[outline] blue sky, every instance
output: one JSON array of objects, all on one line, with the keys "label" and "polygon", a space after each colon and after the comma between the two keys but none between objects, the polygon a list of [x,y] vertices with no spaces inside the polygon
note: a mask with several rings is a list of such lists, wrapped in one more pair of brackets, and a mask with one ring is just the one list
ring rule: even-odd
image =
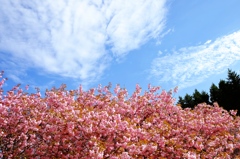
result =
[{"label": "blue sky", "polygon": [[111,82],[113,87],[118,83],[122,87],[127,88],[130,95],[134,90],[137,83],[146,91],[149,83],[154,86],[161,86],[162,89],[169,90],[178,86],[180,91],[174,97],[183,96],[187,93],[192,93],[195,89],[208,91],[212,83],[218,83],[220,79],[226,79],[228,67],[240,74],[240,18],[240,0],[234,0],[161,0],[70,0],[47,0],[43,1],[39,0],[1,0],[0,13],[0,70],[5,70],[5,76],[9,79],[4,87],[6,91],[20,82],[23,86],[29,84],[31,89],[38,87],[43,91],[54,86],[59,87],[62,83],[67,84],[68,89],[77,89],[80,84],[86,89],[96,87],[100,84],[104,86]]}]

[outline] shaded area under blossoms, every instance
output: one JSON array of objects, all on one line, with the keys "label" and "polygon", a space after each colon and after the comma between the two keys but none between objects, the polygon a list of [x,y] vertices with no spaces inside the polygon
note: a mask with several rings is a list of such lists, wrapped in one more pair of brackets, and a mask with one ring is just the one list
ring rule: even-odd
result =
[{"label": "shaded area under blossoms", "polygon": [[174,158],[178,159],[185,158],[236,158],[240,152],[240,120],[235,111],[228,112],[217,105],[216,103],[212,106],[204,104],[200,104],[192,110],[191,108],[184,109],[174,105],[174,100],[171,92],[163,91],[159,92],[160,87],[151,87],[149,84],[149,90],[145,92],[141,95],[141,88],[137,85],[134,93],[129,98],[126,89],[122,89],[117,85],[112,94],[109,90],[109,87],[101,87],[87,91],[83,91],[81,87],[77,90],[67,91],[64,85],[58,89],[47,90],[44,98],[42,98],[39,92],[32,94],[28,94],[18,87],[15,87],[4,96],[2,88],[5,79],[2,79],[0,85],[0,152],[1,158],[87,158],[123,159],[130,158]]}]

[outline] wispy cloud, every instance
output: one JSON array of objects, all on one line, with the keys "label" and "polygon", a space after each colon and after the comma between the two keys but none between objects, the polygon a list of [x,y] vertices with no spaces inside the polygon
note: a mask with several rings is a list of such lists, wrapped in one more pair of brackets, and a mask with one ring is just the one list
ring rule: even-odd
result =
[{"label": "wispy cloud", "polygon": [[[27,64],[26,66],[23,60],[22,62],[21,59],[16,58],[10,55],[11,56],[9,56],[5,54],[1,54],[0,52],[0,60],[1,58],[0,65],[0,70],[3,70],[4,72],[4,77],[10,78],[12,80],[17,84],[24,83],[22,78],[27,76],[26,71]],[[21,67],[19,67],[18,62],[22,63]]]},{"label": "wispy cloud", "polygon": [[151,72],[151,76],[155,78],[155,79],[159,79],[159,82],[172,82],[172,84],[177,85],[181,88],[189,87],[197,84],[201,82],[205,79],[214,74],[217,74],[232,64],[240,59],[240,30],[229,35],[224,36],[219,38],[214,41],[209,40],[205,43],[201,45],[183,48],[180,49],[171,54],[159,57],[155,59],[152,63]]},{"label": "wispy cloud", "polygon": [[[27,0],[23,1],[11,0],[1,1],[0,12],[0,54],[7,54],[14,58],[7,57],[7,61],[11,61],[17,63],[18,67],[24,65],[35,68],[39,68],[48,73],[56,74],[67,77],[77,78],[88,82],[98,79],[109,65],[112,59],[121,57],[130,51],[139,47],[150,39],[158,37],[164,28],[166,12],[166,0],[148,0],[144,1],[138,0],[97,0],[93,1],[89,0],[76,0],[66,1],[62,0],[54,1],[49,0],[43,1],[33,1]],[[20,59],[15,62],[14,59]]]}]

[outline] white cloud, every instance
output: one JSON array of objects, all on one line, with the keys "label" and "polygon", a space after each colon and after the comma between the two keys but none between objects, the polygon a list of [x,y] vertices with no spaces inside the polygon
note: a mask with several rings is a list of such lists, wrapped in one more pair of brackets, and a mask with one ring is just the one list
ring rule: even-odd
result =
[{"label": "white cloud", "polygon": [[[24,63],[24,61],[20,61],[22,60],[11,56],[8,56],[4,54],[1,54],[0,69],[4,71],[4,77],[6,77],[12,80],[16,83],[19,84],[23,83],[24,80],[22,78],[26,77],[27,75],[25,71],[27,66]],[[18,62],[21,62],[23,66],[19,67]]]},{"label": "white cloud", "polygon": [[[8,54],[14,57],[14,59],[19,59],[29,66],[36,68],[40,68],[49,73],[53,73],[68,77],[79,78],[86,81],[90,81],[100,77],[113,57],[116,58],[121,57],[131,50],[135,49],[150,39],[158,37],[164,28],[166,11],[167,11],[165,6],[166,0],[108,0],[75,0],[67,1],[63,0],[53,1],[49,0],[43,1],[38,0],[34,1],[27,0],[23,1],[17,0],[2,0],[0,8],[0,54]],[[18,62],[18,68],[24,63]],[[105,47],[110,47],[112,54]],[[10,62],[14,60],[9,58]]]},{"label": "white cloud", "polygon": [[113,45],[112,49],[115,54],[120,55],[130,50],[138,48],[142,44],[151,38],[156,38],[163,29],[164,29],[166,8],[165,7],[166,0],[141,0],[131,1],[113,0],[109,5],[108,9],[110,9],[106,12],[109,20],[109,23],[107,27],[107,32],[109,39],[109,43]]},{"label": "white cloud", "polygon": [[204,43],[207,44],[211,43],[211,40],[208,40]]},{"label": "white cloud", "polygon": [[158,55],[162,55],[163,53],[163,52],[159,50],[158,53]]},{"label": "white cloud", "polygon": [[232,64],[236,61],[240,60],[240,30],[229,35],[225,36],[219,38],[214,41],[209,40],[204,44],[190,47],[182,48],[170,55],[162,56],[155,59],[152,63],[151,76],[157,79],[161,82],[171,82],[175,85],[177,85],[182,88],[189,87],[197,84],[201,82],[205,79],[214,74],[217,74]]},{"label": "white cloud", "polygon": [[169,29],[167,30],[160,35],[157,41],[157,44],[160,45],[161,44],[161,40],[167,35],[172,32],[174,32],[174,29]]}]

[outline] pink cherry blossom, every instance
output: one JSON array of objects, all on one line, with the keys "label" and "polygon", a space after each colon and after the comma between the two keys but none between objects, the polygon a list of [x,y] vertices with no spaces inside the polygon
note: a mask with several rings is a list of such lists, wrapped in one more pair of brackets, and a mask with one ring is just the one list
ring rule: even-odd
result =
[{"label": "pink cherry blossom", "polygon": [[174,99],[171,94],[177,92],[177,87],[171,92],[163,91],[159,93],[160,87],[154,87],[149,84],[148,90],[141,94],[141,88],[138,84],[134,93],[129,97],[127,90],[121,88],[118,84],[114,90],[114,94],[111,93],[109,86],[93,88],[85,92],[80,85],[79,90],[65,90],[66,86],[62,85],[59,89],[53,89],[45,92],[45,97],[42,97],[39,90],[34,94],[28,94],[21,89],[19,84],[3,95],[2,87],[5,81],[1,76],[0,90],[0,158],[84,158],[82,159],[95,158],[125,159],[132,158],[174,158],[178,159],[185,158],[191,159],[206,158],[235,158],[240,157],[240,120],[235,110],[228,112],[215,103],[212,106],[205,103],[198,104],[193,110],[189,109],[183,109],[179,106],[174,105]]}]

